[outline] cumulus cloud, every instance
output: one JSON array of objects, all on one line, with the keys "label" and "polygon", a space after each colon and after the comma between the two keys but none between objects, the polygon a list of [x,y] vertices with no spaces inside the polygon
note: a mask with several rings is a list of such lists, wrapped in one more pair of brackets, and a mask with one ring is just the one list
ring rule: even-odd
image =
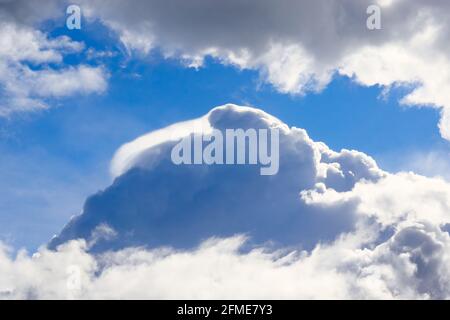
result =
[{"label": "cumulus cloud", "polygon": [[[450,265],[450,184],[443,180],[405,172],[392,174],[379,169],[373,159],[361,152],[346,150],[338,152],[329,149],[324,143],[312,141],[304,130],[289,126],[260,110],[232,105],[216,107],[201,118],[173,125],[141,137],[121,147],[111,163],[116,178],[111,186],[88,199],[81,215],[74,217],[57,237],[31,257],[22,251],[15,256],[3,246],[0,255],[0,296],[4,298],[230,298],[254,298],[435,299],[449,299]],[[254,166],[187,165],[175,166],[170,159],[170,149],[185,136],[205,133],[198,128],[205,129],[207,135],[212,129],[239,128],[278,128],[280,132],[280,171],[276,176],[261,176]]]},{"label": "cumulus cloud", "polygon": [[375,2],[369,0],[321,1],[245,1],[237,0],[214,2],[206,0],[186,1],[179,0],[163,1],[134,1],[132,6],[121,0],[81,1],[86,16],[92,19],[98,19],[115,31],[130,52],[147,53],[157,47],[167,57],[175,57],[185,61],[187,65],[199,67],[206,56],[211,56],[224,63],[234,65],[240,68],[258,70],[263,80],[270,83],[281,92],[299,94],[321,90],[330,82],[334,74],[346,75],[367,86],[378,85],[387,89],[400,85],[406,85],[412,90],[400,101],[407,105],[431,106],[442,110],[442,117],[439,126],[443,137],[449,139],[449,119],[450,99],[447,88],[450,84],[448,73],[450,65],[447,36],[450,29],[450,7],[448,2],[439,0],[423,1],[386,0],[375,1],[381,8],[381,30],[370,30],[366,28],[367,8]]},{"label": "cumulus cloud", "polygon": [[323,183],[319,183],[314,189],[302,191],[302,197],[308,204],[326,207],[333,207],[340,204],[353,204],[356,211],[359,214],[375,218],[380,224],[387,226],[405,221],[427,221],[434,224],[441,225],[448,223],[450,204],[450,195],[447,182],[439,178],[431,179],[411,173],[399,173],[394,175],[390,174],[376,183],[365,182],[359,182],[351,191],[343,192],[338,192],[332,188],[328,188]]},{"label": "cumulus cloud", "polygon": [[[320,181],[335,190],[349,191],[360,180],[377,181],[386,174],[377,167],[374,160],[362,153],[346,150],[339,153],[330,150],[325,144],[312,141],[304,130],[290,127],[259,109],[226,105],[214,109],[200,119],[179,123],[143,136],[121,147],[112,161],[112,172],[116,177],[114,183],[107,189],[89,198],[85,204],[83,214],[73,219],[50,244],[54,249],[58,244],[81,237],[88,239],[98,224],[106,223],[118,233],[118,237],[108,242],[99,242],[93,251],[135,245],[169,245],[179,248],[188,248],[196,245],[203,240],[214,236],[227,237],[242,233],[248,234],[255,243],[271,241],[276,245],[297,245],[311,249],[320,241],[331,241],[344,231],[351,231],[354,227],[355,216],[351,210],[345,212],[345,203],[338,213],[316,206],[308,206],[299,196],[300,191],[312,189]],[[257,165],[177,165],[172,162],[171,150],[184,136],[211,135],[212,130],[243,129],[279,129],[279,172],[272,176],[262,176]]]},{"label": "cumulus cloud", "polygon": [[44,32],[37,29],[39,23],[57,17],[64,12],[56,1],[44,1],[38,5],[33,5],[27,1],[1,1],[0,9],[0,116],[6,116],[19,111],[28,111],[49,108],[48,99],[68,96],[78,94],[100,93],[106,89],[107,72],[101,67],[95,67],[84,65],[79,65],[68,67],[64,65],[63,60],[66,55],[81,52],[84,48],[84,43],[73,41],[64,35],[52,39]]}]

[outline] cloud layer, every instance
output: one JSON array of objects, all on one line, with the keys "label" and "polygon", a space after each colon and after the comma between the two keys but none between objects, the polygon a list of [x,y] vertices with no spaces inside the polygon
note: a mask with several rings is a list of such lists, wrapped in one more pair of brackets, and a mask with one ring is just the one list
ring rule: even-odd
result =
[{"label": "cloud layer", "polygon": [[85,241],[72,241],[62,246],[56,252],[43,248],[31,257],[22,252],[13,258],[3,247],[0,251],[0,298],[7,299],[235,299],[448,299],[450,295],[449,287],[450,281],[450,235],[433,225],[417,223],[397,228],[396,233],[384,242],[374,247],[363,245],[359,236],[352,234],[346,235],[330,245],[319,245],[311,252],[285,251],[275,251],[262,247],[242,252],[246,239],[239,236],[226,239],[211,239],[191,250],[178,251],[166,248],[149,250],[133,248],[97,255],[88,254]]}]

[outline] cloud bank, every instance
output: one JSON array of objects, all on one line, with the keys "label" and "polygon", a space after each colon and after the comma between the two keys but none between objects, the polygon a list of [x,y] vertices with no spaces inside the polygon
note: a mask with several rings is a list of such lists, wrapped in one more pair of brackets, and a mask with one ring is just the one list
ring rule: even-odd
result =
[{"label": "cloud bank", "polygon": [[386,241],[376,246],[362,246],[359,237],[354,234],[345,235],[331,245],[319,245],[312,251],[272,251],[266,248],[255,248],[242,252],[242,248],[245,244],[245,238],[241,236],[224,239],[209,239],[195,249],[180,251],[167,248],[150,250],[131,248],[99,255],[90,254],[84,241],[72,241],[53,251],[43,248],[31,257],[21,252],[14,258],[3,247],[0,251],[0,270],[2,274],[0,281],[0,298],[7,299],[255,299],[448,299],[450,295],[449,287],[450,277],[450,239],[449,234],[434,226],[423,222],[401,227]]},{"label": "cloud bank", "polygon": [[[288,126],[272,116],[253,108],[225,105],[214,109],[199,119],[170,126],[139,138],[120,148],[112,162],[113,173],[118,175],[111,186],[88,199],[82,214],[72,219],[58,237],[31,257],[24,252],[14,255],[3,247],[0,251],[0,297],[5,298],[205,298],[406,299],[450,299],[450,234],[450,184],[441,179],[429,178],[406,172],[392,174],[379,169],[373,159],[363,153],[347,150],[335,152],[322,143],[312,141],[304,130]],[[210,128],[222,129],[231,127],[256,128],[276,127],[280,129],[280,172],[274,176],[260,176],[258,169],[251,166],[177,166],[170,163],[170,148],[186,134],[198,134],[198,123]]]}]

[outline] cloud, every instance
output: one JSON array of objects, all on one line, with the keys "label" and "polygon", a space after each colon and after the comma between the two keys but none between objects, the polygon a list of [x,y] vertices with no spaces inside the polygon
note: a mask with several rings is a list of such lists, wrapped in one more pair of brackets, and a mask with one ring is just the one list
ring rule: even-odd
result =
[{"label": "cloud", "polygon": [[107,86],[107,72],[101,67],[95,67],[84,65],[67,66],[62,62],[66,55],[80,53],[84,48],[84,43],[73,41],[66,36],[51,38],[46,33],[36,29],[39,23],[59,16],[57,1],[44,1],[37,6],[32,5],[26,1],[1,1],[0,6],[0,106],[0,116],[8,116],[12,113],[45,109],[51,105],[47,101],[52,98],[59,98],[79,94],[101,93],[105,91]]},{"label": "cloud", "polygon": [[[243,233],[248,234],[255,243],[273,241],[275,245],[297,245],[311,249],[320,241],[332,241],[342,232],[353,230],[355,216],[341,207],[339,213],[308,206],[299,196],[300,191],[312,189],[319,182],[340,191],[349,191],[360,180],[377,181],[386,174],[376,166],[374,160],[362,153],[345,150],[338,154],[322,144],[312,141],[304,130],[290,127],[259,109],[226,105],[214,109],[200,119],[179,123],[143,136],[121,147],[112,161],[112,172],[116,177],[114,183],[107,189],[89,198],[85,204],[83,214],[73,219],[51,243],[52,248],[71,239],[83,238],[88,239],[98,224],[106,223],[117,232],[118,236],[110,242],[98,242],[93,251],[140,245],[158,246],[169,245],[179,248],[188,248],[196,245],[203,240],[214,236],[227,237]],[[172,162],[171,150],[183,137],[203,133],[208,136],[213,129],[223,131],[234,128],[279,129],[279,172],[272,176],[261,176],[259,165],[177,165]]]},{"label": "cloud", "polygon": [[[428,221],[435,224],[441,225],[448,223],[450,204],[450,195],[447,182],[439,178],[431,179],[412,173],[406,173],[402,172],[394,175],[390,174],[376,183],[364,182],[359,182],[351,191],[343,192],[338,192],[332,188],[327,187],[321,183],[316,186],[316,189],[307,190],[302,192],[302,197],[308,204],[333,207],[339,204],[350,203],[354,203],[357,213],[376,218],[378,222],[386,226],[398,223],[403,220],[411,221]],[[391,196],[395,193],[395,197]]]},{"label": "cloud", "polygon": [[262,247],[244,251],[245,237],[237,236],[225,239],[209,239],[194,249],[181,251],[168,248],[148,250],[140,248],[131,248],[99,255],[88,254],[85,241],[73,241],[59,247],[58,252],[43,248],[31,257],[22,252],[13,258],[4,247],[0,249],[0,298],[7,299],[224,299],[428,299],[449,299],[450,265],[450,238],[448,233],[430,225],[417,223],[399,228],[393,236],[378,246],[359,248],[360,243],[355,235],[348,235],[327,246],[317,246],[312,252],[286,251],[276,251]]},{"label": "cloud", "polygon": [[358,1],[350,0],[334,2],[324,0],[316,1],[245,1],[237,0],[214,2],[206,0],[187,1],[178,0],[164,1],[134,1],[132,6],[121,0],[96,0],[81,2],[85,15],[91,19],[98,19],[116,32],[129,51],[146,54],[157,47],[166,56],[180,59],[190,66],[199,67],[206,56],[211,56],[224,63],[246,69],[258,70],[263,80],[271,84],[280,92],[298,94],[320,91],[331,81],[334,74],[349,76],[362,85],[369,86],[378,85],[387,89],[398,86],[406,86],[412,90],[401,99],[402,104],[425,106],[442,109],[442,116],[439,126],[442,136],[450,139],[450,124],[449,120],[450,100],[447,88],[450,84],[449,74],[450,60],[447,36],[450,29],[450,7],[447,1],[407,1],[401,0],[375,1],[381,8],[381,30],[368,30],[366,26],[367,8],[375,2],[368,0]]},{"label": "cloud", "polygon": [[[19,298],[82,298],[86,299],[121,298],[133,299],[160,298],[210,299],[216,298],[395,299],[450,299],[450,227],[450,184],[443,180],[405,172],[392,174],[379,169],[373,159],[359,151],[343,150],[336,153],[323,143],[312,141],[304,130],[289,126],[262,111],[254,108],[226,105],[213,109],[201,118],[172,125],[143,136],[121,147],[112,161],[112,172],[117,176],[112,185],[87,200],[82,214],[73,218],[57,237],[31,257],[23,251],[15,256],[3,246],[0,250],[0,297],[8,299]],[[255,166],[186,165],[176,166],[170,160],[171,148],[185,136],[228,128],[276,128],[280,130],[280,170],[276,176],[261,176]]]}]

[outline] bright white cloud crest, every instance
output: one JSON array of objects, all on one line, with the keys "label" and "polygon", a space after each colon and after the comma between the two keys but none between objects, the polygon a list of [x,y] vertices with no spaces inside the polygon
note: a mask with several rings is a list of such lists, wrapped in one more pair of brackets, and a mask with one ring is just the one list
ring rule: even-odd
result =
[{"label": "bright white cloud crest", "polygon": [[[188,167],[178,171],[165,160],[174,142],[166,128],[166,142],[153,143],[144,135],[138,148],[122,148],[118,155],[131,150],[137,162],[127,162],[127,170],[107,189],[88,199],[83,215],[74,218],[50,246],[57,247],[56,251],[43,248],[31,258],[23,252],[13,258],[4,247],[0,255],[0,295],[4,298],[284,298],[450,298],[450,240],[450,185],[443,180],[428,178],[411,173],[390,174],[379,169],[371,158],[360,152],[344,150],[336,153],[321,143],[312,141],[303,129],[291,128],[259,110],[228,105],[214,109],[203,118],[212,127],[277,125],[283,128],[280,145],[281,161],[279,175],[268,178],[260,176],[256,171],[232,166],[224,172],[212,166]],[[72,284],[74,273],[77,277],[76,286]],[[184,127],[185,123],[168,128]],[[222,201],[232,202],[231,208]],[[239,170],[239,179],[234,174]]]}]

